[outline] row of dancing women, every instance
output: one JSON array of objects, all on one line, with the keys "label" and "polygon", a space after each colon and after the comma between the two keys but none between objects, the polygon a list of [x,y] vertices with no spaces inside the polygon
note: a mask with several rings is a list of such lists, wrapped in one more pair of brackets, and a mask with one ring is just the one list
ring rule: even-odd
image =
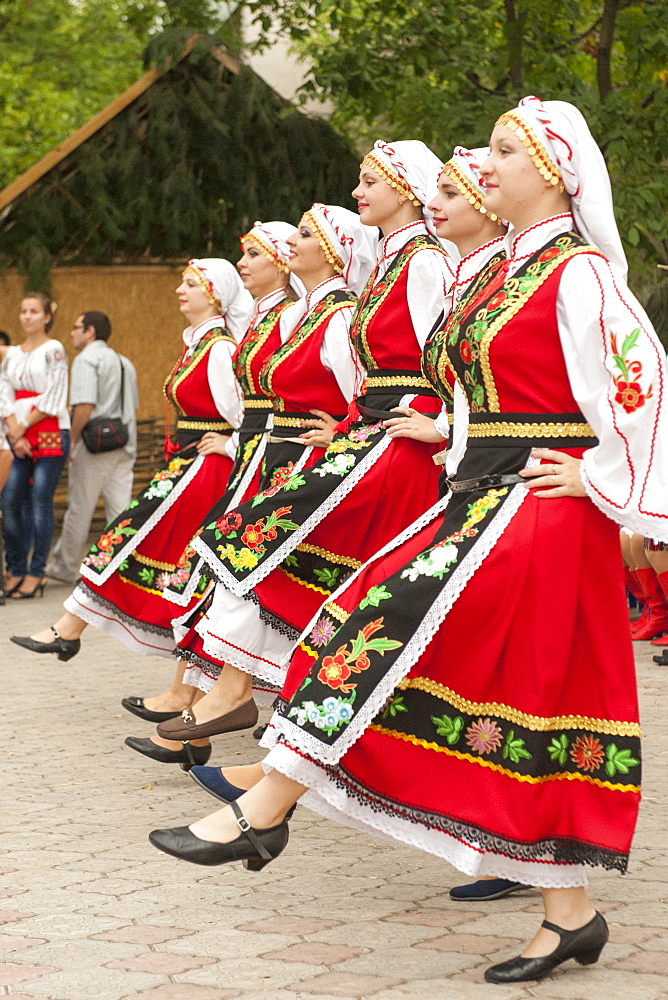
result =
[{"label": "row of dancing women", "polygon": [[[587,895],[586,867],[626,870],[640,798],[640,734],[633,660],[626,610],[618,530],[668,542],[665,356],[642,308],[626,286],[626,268],[604,161],[580,112],[573,105],[530,97],[496,120],[487,150],[457,149],[444,166],[421,141],[377,142],[361,163],[356,213],[315,203],[298,224],[258,223],[242,239],[239,283],[224,260],[190,260],[179,295],[188,322],[182,356],[165,385],[178,419],[166,467],[90,549],[60,621],[17,644],[67,660],[78,652],[86,625],[97,625],[141,652],[178,656],[175,677],[160,695],[124,698],[127,711],[158,726],[150,739],[127,738],[128,746],[154,761],[179,764],[225,806],[188,826],[151,832],[150,842],[169,855],[207,866],[241,860],[253,872],[275,859],[288,845],[290,812],[298,801],[328,818],[435,853],[474,879],[481,899],[487,885],[541,887],[546,918],[521,955],[486,970],[488,982],[539,980],[567,959],[593,965],[608,939],[607,925]],[[261,762],[245,767],[208,767],[212,736],[254,727],[262,703],[274,703]],[[299,279],[304,293],[291,302]]]}]

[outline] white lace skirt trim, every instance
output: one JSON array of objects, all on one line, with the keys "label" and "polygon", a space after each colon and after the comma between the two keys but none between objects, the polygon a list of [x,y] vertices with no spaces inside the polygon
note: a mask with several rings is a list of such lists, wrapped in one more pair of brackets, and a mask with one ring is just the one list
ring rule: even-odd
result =
[{"label": "white lace skirt trim", "polygon": [[101,574],[92,572],[83,562],[80,568],[81,576],[98,586],[106,582],[115,572],[128,553],[134,552],[141,543],[161,520],[197,476],[201,468],[206,456],[199,455],[173,488],[138,531],[128,539]]},{"label": "white lace skirt trim", "polygon": [[164,636],[148,630],[143,630],[138,623],[127,621],[113,615],[113,611],[108,607],[97,606],[78,586],[63,604],[67,611],[124,643],[130,649],[143,655],[157,655],[171,657],[175,645],[171,636]]},{"label": "white lace skirt trim", "polygon": [[332,746],[327,746],[284,716],[275,714],[272,720],[275,736],[282,734],[291,745],[325,764],[334,764],[360,737],[378,713],[390,695],[423,653],[468,582],[479,569],[528,495],[525,485],[519,484],[512,489],[499,511],[477,541],[457,566],[434,602],[427,610],[420,624],[391,667],[379,682],[371,695]]},{"label": "white lace skirt trim", "polygon": [[546,888],[568,888],[585,886],[587,882],[584,866],[580,864],[556,864],[549,858],[533,861],[518,860],[482,849],[474,844],[465,843],[446,832],[427,827],[411,819],[404,819],[379,810],[350,797],[330,776],[328,772],[295,752],[289,747],[282,744],[273,749],[263,762],[265,773],[275,769],[309,788],[299,801],[318,814],[359,830],[388,838],[428,852],[442,858],[471,878],[478,878],[487,875]]},{"label": "white lace skirt trim", "polygon": [[216,660],[229,663],[241,670],[258,677],[275,687],[281,688],[287,671],[287,665],[295,647],[295,640],[282,634],[261,619],[261,607],[252,601],[236,596],[218,585],[211,608],[195,627],[202,639],[205,653]]}]

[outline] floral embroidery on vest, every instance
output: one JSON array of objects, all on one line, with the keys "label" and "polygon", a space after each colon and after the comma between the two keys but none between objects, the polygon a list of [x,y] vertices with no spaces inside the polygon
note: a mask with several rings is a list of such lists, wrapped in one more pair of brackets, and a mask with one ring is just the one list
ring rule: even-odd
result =
[{"label": "floral embroidery on vest", "polygon": [[602,255],[596,248],[589,246],[577,233],[568,233],[558,237],[533,255],[513,277],[500,284],[505,268],[501,268],[481,290],[464,298],[448,319],[444,331],[448,349],[437,363],[439,370],[439,381],[447,382],[446,371],[454,372],[468,398],[472,412],[486,411],[499,412],[499,402],[489,360],[490,347],[496,335],[527,303],[554,271],[573,256],[583,253]]},{"label": "floral embroidery on vest", "polygon": [[332,315],[343,308],[348,307],[357,300],[353,292],[343,289],[338,289],[329,293],[320,301],[291,335],[289,339],[268,359],[263,368],[259,378],[260,391],[271,398],[277,409],[283,409],[283,400],[273,392],[273,377],[276,369],[290,357],[308,338],[316,329],[329,320]]},{"label": "floral embroidery on vest", "polygon": [[378,369],[378,365],[372,355],[367,339],[368,326],[378,310],[390,294],[392,289],[415,254],[426,248],[435,248],[447,255],[433,238],[425,235],[419,235],[407,243],[396,256],[381,281],[374,285],[375,273],[371,275],[359,299],[351,321],[350,338],[353,345],[367,371]]},{"label": "floral embroidery on vest", "polygon": [[268,338],[273,332],[282,312],[292,303],[286,300],[272,308],[254,328],[248,332],[239,345],[233,359],[233,369],[244,395],[259,395],[260,391],[254,380],[251,366],[254,359]]},{"label": "floral embroidery on vest", "polygon": [[192,372],[206,356],[214,344],[222,340],[226,340],[234,344],[237,344],[232,335],[225,329],[219,326],[207,332],[198,343],[191,354],[181,358],[165,381],[163,390],[166,397],[173,406],[179,416],[186,416],[185,412],[180,406],[177,399],[177,388]]}]

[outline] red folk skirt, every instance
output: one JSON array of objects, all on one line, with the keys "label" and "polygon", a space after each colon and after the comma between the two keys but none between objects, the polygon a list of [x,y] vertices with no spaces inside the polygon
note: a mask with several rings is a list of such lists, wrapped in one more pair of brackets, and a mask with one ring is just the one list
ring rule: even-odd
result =
[{"label": "red folk skirt", "polygon": [[[633,655],[628,629],[618,529],[588,498],[539,499],[527,496],[428,641],[425,649],[398,683],[386,705],[337,760],[327,762],[284,731],[281,713],[276,713],[264,742],[272,748],[266,762],[309,787],[303,802],[316,811],[354,827],[374,830],[441,856],[470,876],[492,875],[543,886],[580,886],[585,880],[581,862],[625,870],[639,805],[638,709]],[[369,566],[335,599],[338,607],[352,613],[371,586],[383,584],[431,543],[438,521]],[[310,632],[295,655],[281,696],[289,703],[305,696],[296,693],[315,660],[318,632]]]}]

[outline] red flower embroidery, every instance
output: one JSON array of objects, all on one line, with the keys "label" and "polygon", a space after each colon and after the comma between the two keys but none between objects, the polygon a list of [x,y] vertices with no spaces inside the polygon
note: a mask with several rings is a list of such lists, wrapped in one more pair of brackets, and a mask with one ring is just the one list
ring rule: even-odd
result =
[{"label": "red flower embroidery", "polygon": [[559,255],[561,251],[559,247],[550,247],[541,254],[538,259],[539,262],[543,262],[548,261]]},{"label": "red flower embroidery", "polygon": [[345,646],[341,646],[334,656],[328,655],[323,658],[322,665],[318,673],[317,677],[320,682],[334,689],[338,689],[344,686],[351,673],[351,668],[346,664]]},{"label": "red flower embroidery", "polygon": [[626,412],[632,412],[642,406],[643,406],[647,397],[641,390],[639,382],[626,382],[620,379],[616,383],[618,390],[615,397],[615,401],[623,407]]},{"label": "red flower embroidery", "polygon": [[261,518],[255,525],[247,525],[245,530],[240,539],[248,548],[253,549],[261,545],[265,537],[263,530],[264,526],[264,522]]},{"label": "red flower embroidery", "polygon": [[570,754],[572,759],[577,766],[586,771],[592,772],[600,767],[604,759],[604,750],[602,744],[592,735],[586,735],[577,738],[574,742]]},{"label": "red flower embroidery", "polygon": [[219,518],[216,522],[216,529],[225,536],[238,529],[242,523],[242,516],[236,512],[230,512]]},{"label": "red flower embroidery", "polygon": [[471,362],[472,358],[471,346],[468,340],[463,340],[460,345],[460,355],[463,361],[467,364]]},{"label": "red flower embroidery", "polygon": [[506,294],[504,290],[500,290],[489,302],[488,305],[488,311],[492,311],[500,307],[504,302],[506,298]]}]

